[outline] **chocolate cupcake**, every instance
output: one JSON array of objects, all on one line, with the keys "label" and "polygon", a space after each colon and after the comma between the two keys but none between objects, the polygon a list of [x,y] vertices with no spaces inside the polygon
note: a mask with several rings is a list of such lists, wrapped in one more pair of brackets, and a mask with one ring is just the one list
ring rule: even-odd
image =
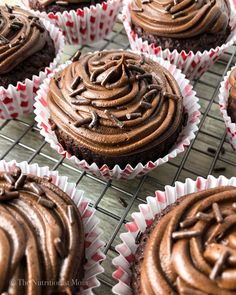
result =
[{"label": "chocolate cupcake", "polygon": [[40,177],[29,174],[23,174],[19,168],[15,168],[12,172],[0,172],[0,243],[1,261],[0,280],[1,278],[0,291],[1,294],[75,294],[75,288],[78,290],[79,282],[83,276],[84,250],[84,232],[82,220],[79,211],[69,196],[55,185],[51,183],[51,179],[47,177]]},{"label": "chocolate cupcake", "polygon": [[104,164],[111,168],[117,165],[124,168],[128,163],[134,167],[139,163],[146,163],[157,159],[167,154],[170,148],[174,145],[183,126],[184,119],[183,100],[180,89],[176,81],[169,71],[150,58],[127,51],[112,51],[89,53],[79,58],[78,52],[72,62],[63,70],[57,73],[50,81],[47,100],[52,127],[60,143],[67,151],[81,160],[86,160],[90,165],[94,162],[100,167]]},{"label": "chocolate cupcake", "polygon": [[145,1],[137,0],[132,0],[131,7],[131,17],[132,29],[142,40],[154,45],[156,47],[161,46],[162,50],[167,48],[171,51],[177,50],[179,53],[183,50],[195,53],[199,51],[209,50],[225,43],[231,31],[229,23],[230,21],[230,5],[228,0],[201,0],[191,1],[185,0],[180,2],[176,0],[172,1],[161,2],[156,0],[149,0]]},{"label": "chocolate cupcake", "polygon": [[45,11],[48,13],[52,12],[54,13],[58,12],[63,13],[64,11],[68,11],[73,10],[82,9],[86,7],[90,7],[91,5],[95,5],[104,1],[102,0],[64,0],[60,1],[54,0],[29,0],[29,4],[32,9],[41,11]]},{"label": "chocolate cupcake", "polygon": [[11,7],[7,5],[5,6],[0,6],[0,85],[6,88],[10,85],[15,85],[19,82],[23,82],[27,79],[32,79],[33,75],[38,75],[40,71],[44,71],[45,67],[48,67],[54,59],[56,54],[54,45],[54,41],[50,37],[48,32],[40,20],[29,12],[17,7]]},{"label": "chocolate cupcake", "polygon": [[[156,215],[154,222],[136,241],[138,245],[132,265],[132,288],[135,294],[197,294],[201,295],[206,294],[212,295],[221,294],[236,294],[236,273],[235,269],[236,263],[236,229],[235,225],[236,199],[236,187],[224,186],[198,192],[181,197],[174,203],[168,206],[160,213]],[[196,186],[200,186],[206,182],[205,180],[199,178],[197,182]],[[183,190],[180,183],[178,187],[181,192]],[[206,181],[212,181],[210,178]]]},{"label": "chocolate cupcake", "polygon": [[229,82],[231,87],[228,100],[228,108],[227,106],[228,115],[230,116],[232,123],[236,123],[236,69],[234,69],[230,74],[229,78]]}]

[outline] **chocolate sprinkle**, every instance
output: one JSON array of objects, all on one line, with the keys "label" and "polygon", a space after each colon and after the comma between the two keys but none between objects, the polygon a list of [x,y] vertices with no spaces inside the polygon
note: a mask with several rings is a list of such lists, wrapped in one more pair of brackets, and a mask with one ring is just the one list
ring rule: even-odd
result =
[{"label": "chocolate sprinkle", "polygon": [[110,112],[111,111],[105,110],[104,112],[107,116],[107,117],[113,121],[118,127],[122,129],[124,127],[124,123],[119,120],[119,119],[115,117],[115,115]]},{"label": "chocolate sprinkle", "polygon": [[64,247],[60,238],[59,237],[54,239],[54,244],[57,251],[60,257],[63,258],[66,256]]},{"label": "chocolate sprinkle", "polygon": [[216,167],[212,170],[215,172],[222,172],[226,170],[226,167]]},{"label": "chocolate sprinkle", "polygon": [[38,203],[43,206],[50,209],[54,208],[56,205],[55,203],[45,198],[41,197],[38,198]]},{"label": "chocolate sprinkle", "polygon": [[143,100],[148,101],[152,99],[154,95],[158,94],[157,93],[157,91],[158,90],[155,89],[151,90],[148,92],[143,96]]},{"label": "chocolate sprinkle", "polygon": [[57,129],[57,125],[54,123],[52,123],[51,128],[52,131],[55,131]]},{"label": "chocolate sprinkle", "polygon": [[92,118],[91,117],[87,117],[85,118],[84,118],[75,122],[74,125],[75,127],[79,127],[86,124],[90,123],[92,120]]},{"label": "chocolate sprinkle", "polygon": [[135,119],[142,116],[143,115],[139,112],[140,113],[134,113],[126,114],[126,117],[129,121],[131,119]]},{"label": "chocolate sprinkle", "polygon": [[9,44],[10,42],[7,38],[1,35],[0,36],[0,43],[3,45]]},{"label": "chocolate sprinkle", "polygon": [[21,174],[15,184],[15,189],[19,189],[23,187],[26,179],[27,177],[27,175],[25,174]]},{"label": "chocolate sprinkle", "polygon": [[73,63],[74,62],[78,61],[81,55],[81,51],[77,51],[71,59]]},{"label": "chocolate sprinkle", "polygon": [[152,74],[150,74],[146,73],[147,74],[138,75],[137,74],[135,78],[138,80],[145,79],[152,79]]},{"label": "chocolate sprinkle", "polygon": [[172,19],[175,19],[179,17],[185,16],[185,13],[182,11],[180,11],[172,15]]},{"label": "chocolate sprinkle", "polygon": [[153,84],[149,85],[148,84],[147,89],[150,90],[154,89],[161,90],[162,89],[161,86]]},{"label": "chocolate sprinkle", "polygon": [[75,78],[71,86],[72,90],[75,90],[78,86],[81,80],[80,76],[79,76]]},{"label": "chocolate sprinkle", "polygon": [[152,104],[144,101],[141,101],[140,104],[141,107],[145,109],[149,109],[152,108]]},{"label": "chocolate sprinkle", "polygon": [[163,93],[164,98],[172,99],[177,100],[181,98],[178,96],[178,95],[170,93],[164,92]]},{"label": "chocolate sprinkle", "polygon": [[75,96],[80,94],[87,89],[85,88],[87,87],[83,86],[82,87],[76,90],[69,94],[71,95],[68,96],[72,97],[76,97]]},{"label": "chocolate sprinkle", "polygon": [[198,221],[198,219],[195,215],[194,217],[187,218],[187,219],[181,222],[180,223],[180,227],[183,228],[191,227],[193,225]]},{"label": "chocolate sprinkle", "polygon": [[197,219],[200,220],[205,221],[209,221],[213,218],[208,214],[204,213],[200,212],[199,211],[196,215]]},{"label": "chocolate sprinkle", "polygon": [[89,123],[89,128],[92,128],[96,126],[98,122],[98,113],[97,115],[96,111],[92,111],[91,114],[92,120],[90,124]]},{"label": "chocolate sprinkle", "polygon": [[138,72],[142,74],[145,74],[145,70],[142,68],[138,66],[130,64],[128,64],[127,67],[129,70]]},{"label": "chocolate sprinkle", "polygon": [[31,187],[34,193],[38,194],[40,196],[44,195],[45,192],[44,191],[41,187],[41,186],[34,182],[30,184]]},{"label": "chocolate sprinkle", "polygon": [[15,184],[15,180],[12,176],[12,175],[8,173],[4,173],[3,176],[4,178],[9,184],[14,185]]},{"label": "chocolate sprinkle", "polygon": [[218,275],[222,270],[225,263],[229,255],[229,252],[227,250],[223,250],[215,264],[210,274],[209,278],[214,281]]},{"label": "chocolate sprinkle", "polygon": [[223,221],[223,217],[220,210],[219,205],[217,203],[213,203],[212,207],[216,220],[218,223],[222,223]]},{"label": "chocolate sprinkle", "polygon": [[201,235],[201,231],[197,230],[191,230],[189,231],[185,231],[173,232],[172,234],[172,238],[175,240],[179,239],[188,238],[196,237],[200,235]]},{"label": "chocolate sprinkle", "polygon": [[71,104],[76,105],[88,105],[92,102],[91,101],[85,98],[78,96],[76,98],[71,100]]},{"label": "chocolate sprinkle", "polygon": [[12,174],[12,176],[17,178],[20,177],[21,173],[21,171],[20,167],[18,167],[16,166],[13,171]]},{"label": "chocolate sprinkle", "polygon": [[4,189],[1,190],[0,198],[0,202],[9,201],[15,199],[19,197],[19,192],[17,191],[4,191]]},{"label": "chocolate sprinkle", "polygon": [[68,205],[67,208],[67,213],[70,223],[70,224],[74,224],[75,220],[75,216],[74,207],[72,205]]},{"label": "chocolate sprinkle", "polygon": [[172,5],[171,3],[169,4],[165,7],[165,11],[169,11],[171,9]]},{"label": "chocolate sprinkle", "polygon": [[7,4],[5,4],[6,7],[9,13],[12,13],[13,11],[13,7]]}]

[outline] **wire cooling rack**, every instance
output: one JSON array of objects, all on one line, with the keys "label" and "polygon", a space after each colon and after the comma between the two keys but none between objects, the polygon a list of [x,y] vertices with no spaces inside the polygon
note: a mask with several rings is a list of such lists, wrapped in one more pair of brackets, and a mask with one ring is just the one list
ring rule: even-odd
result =
[{"label": "wire cooling rack", "polygon": [[[111,276],[113,269],[110,261],[116,256],[115,247],[120,241],[118,236],[124,229],[123,224],[131,219],[131,213],[137,211],[139,204],[145,202],[145,198],[149,195],[153,195],[155,190],[162,189],[166,185],[173,185],[175,181],[183,181],[188,177],[194,179],[198,176],[206,176],[211,173],[216,176],[223,175],[230,177],[236,174],[236,157],[226,138],[225,126],[218,105],[218,95],[220,83],[227,72],[236,61],[235,54],[236,48],[234,45],[199,80],[193,82],[194,89],[200,99],[201,109],[201,120],[196,138],[186,151],[170,162],[153,171],[148,175],[141,178],[129,181],[117,181],[107,182],[81,171],[71,163],[53,151],[41,136],[35,123],[33,114],[13,120],[0,121],[0,159],[23,161],[30,163],[37,163],[41,166],[47,165],[53,170],[57,170],[63,175],[67,175],[72,182],[76,182],[78,188],[84,190],[87,197],[91,199],[91,205],[97,209],[97,214],[101,221],[101,226],[104,231],[104,239],[106,243],[104,250],[107,258],[103,265],[106,273],[100,275],[101,287],[95,290],[95,294],[111,294],[111,288],[115,283]],[[78,48],[83,52],[116,48],[129,49],[129,44],[122,23],[118,21],[113,30],[107,38],[91,46],[76,47],[67,47],[65,51],[64,60],[68,59]]]}]

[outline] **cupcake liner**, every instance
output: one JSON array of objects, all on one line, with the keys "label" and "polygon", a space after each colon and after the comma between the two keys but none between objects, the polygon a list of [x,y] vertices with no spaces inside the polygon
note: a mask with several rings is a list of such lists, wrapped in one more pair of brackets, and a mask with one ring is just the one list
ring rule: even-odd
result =
[{"label": "cupcake liner", "polygon": [[236,38],[236,17],[235,10],[231,11],[230,24],[231,29],[231,33],[227,40],[227,43],[212,49],[208,51],[200,52],[194,53],[191,51],[186,53],[183,49],[179,54],[177,50],[171,51],[168,49],[162,49],[161,46],[156,47],[153,43],[148,45],[148,41],[144,41],[135,34],[131,27],[131,16],[130,12],[131,8],[131,2],[130,0],[125,3],[122,13],[122,18],[123,22],[129,41],[130,45],[133,50],[139,51],[154,55],[170,61],[170,63],[174,64],[185,74],[187,78],[191,80],[199,78],[203,73],[207,71],[212,64],[216,61],[225,50],[235,42]]},{"label": "cupcake liner", "polygon": [[112,288],[113,294],[128,295],[132,294],[130,283],[132,274],[130,267],[134,259],[134,255],[138,246],[135,244],[135,240],[139,232],[144,232],[148,226],[152,224],[156,215],[169,205],[175,203],[178,198],[185,195],[211,188],[222,186],[236,186],[236,176],[229,179],[223,176],[216,178],[210,175],[206,178],[198,177],[195,181],[191,179],[187,178],[185,182],[175,182],[174,186],[166,186],[164,191],[155,191],[155,197],[146,197],[147,204],[143,204],[139,205],[139,212],[131,214],[133,221],[126,224],[125,225],[127,232],[121,234],[120,236],[122,243],[116,246],[116,250],[119,254],[119,256],[115,257],[112,262],[116,269],[113,273],[113,277],[119,282]]},{"label": "cupcake liner", "polygon": [[61,32],[54,25],[47,21],[41,19],[41,20],[49,33],[53,41],[55,46],[56,56],[49,66],[44,69],[44,71],[40,71],[38,75],[33,75],[32,79],[26,79],[25,82],[18,82],[16,86],[10,84],[7,89],[0,85],[0,119],[9,119],[16,118],[21,115],[29,113],[33,111],[34,98],[35,98],[37,90],[38,90],[40,85],[44,80],[56,67],[60,62],[61,56],[63,51],[64,43],[64,39]]},{"label": "cupcake liner", "polygon": [[83,280],[80,283],[80,295],[90,295],[94,294],[93,289],[101,285],[96,276],[104,272],[103,267],[99,264],[105,259],[105,255],[101,252],[105,244],[101,239],[103,232],[99,227],[99,219],[95,215],[96,209],[89,207],[89,200],[84,197],[84,192],[80,190],[76,190],[76,185],[68,182],[68,177],[64,176],[60,176],[57,171],[50,171],[48,167],[39,167],[38,164],[32,164],[30,165],[26,162],[17,163],[15,160],[8,162],[2,160],[0,163],[0,171],[12,172],[16,166],[20,167],[23,173],[35,175],[39,177],[48,176],[52,176],[52,183],[58,186],[62,190],[69,195],[78,208],[80,212],[82,219],[85,232],[85,252],[86,262],[84,265],[84,272],[85,272]]},{"label": "cupcake liner", "polygon": [[[97,177],[101,177],[107,180],[114,179],[131,179],[146,174],[153,169],[175,157],[180,153],[183,152],[185,147],[189,145],[191,140],[195,137],[194,133],[198,130],[199,116],[200,116],[198,100],[195,95],[196,94],[189,82],[181,72],[173,65],[168,62],[154,56],[149,56],[171,72],[179,84],[184,100],[184,106],[185,110],[188,114],[188,121],[186,126],[184,127],[179,136],[177,142],[167,155],[154,161],[155,162],[150,161],[145,165],[139,163],[133,168],[128,162],[124,170],[117,165],[111,170],[105,163],[100,169],[95,162],[90,165],[84,160],[80,160],[74,156],[71,155],[68,151],[64,150],[60,143],[59,143],[55,134],[52,130],[48,120],[50,116],[49,110],[47,107],[47,95],[48,87],[51,75],[41,86],[36,99],[35,107],[36,121],[41,134],[54,150],[55,150],[66,158],[72,161],[80,168],[92,174]],[[69,61],[65,64],[60,66],[56,71],[56,72],[65,68],[72,61]]]},{"label": "cupcake liner", "polygon": [[[81,44],[79,45],[89,44],[105,38],[112,30],[115,23],[120,10],[121,10],[123,4],[123,0],[107,0],[100,4],[92,5],[88,8],[88,7],[81,9],[66,11],[62,13],[58,12],[56,14],[37,11],[36,10],[36,14],[39,15],[48,20],[56,26],[59,27],[65,37],[67,43],[70,44]],[[29,0],[20,0],[27,9],[30,9]]]},{"label": "cupcake liner", "polygon": [[229,76],[232,70],[236,68],[236,66],[233,66],[224,78],[224,81],[221,82],[221,85],[219,93],[219,98],[220,110],[223,116],[224,121],[226,126],[227,136],[234,151],[236,151],[236,123],[233,123],[230,116],[229,116],[227,111],[228,103],[229,93],[231,86],[229,82]]}]

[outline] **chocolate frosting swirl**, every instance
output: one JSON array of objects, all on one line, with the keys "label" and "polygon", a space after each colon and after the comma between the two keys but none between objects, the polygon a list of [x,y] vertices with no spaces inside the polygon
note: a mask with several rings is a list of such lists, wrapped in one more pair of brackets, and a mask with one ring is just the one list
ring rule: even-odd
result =
[{"label": "chocolate frosting swirl", "polygon": [[72,294],[74,289],[73,284],[73,280],[79,279],[83,271],[82,266],[84,254],[84,234],[81,217],[77,208],[70,198],[47,178],[41,178],[31,175],[22,174],[18,167],[13,173],[0,173],[0,294],[23,294],[28,295],[51,294]]},{"label": "chocolate frosting swirl", "polygon": [[180,39],[193,37],[205,33],[215,34],[220,33],[224,33],[229,23],[230,7],[228,0],[185,0],[181,1],[175,0],[142,0],[132,0],[131,17],[133,23],[143,28],[145,32],[149,32],[158,36],[167,37],[180,38]]},{"label": "chocolate frosting swirl", "polygon": [[231,118],[232,122],[236,123],[236,69],[233,69],[231,73],[229,78],[229,82],[231,86],[229,98],[228,103],[228,113]]},{"label": "chocolate frosting swirl", "polygon": [[144,251],[144,259],[141,268],[141,294],[146,294],[150,295],[155,294],[161,295],[168,294],[194,294],[205,295],[209,294],[220,295],[231,295],[236,294],[236,187],[218,187],[220,188],[210,189],[192,194],[185,197],[173,208],[168,213],[161,217],[151,233]]},{"label": "chocolate frosting swirl", "polygon": [[105,51],[107,52],[90,53],[83,56],[77,61],[73,62],[51,80],[48,95],[48,104],[53,122],[64,132],[68,132],[79,146],[83,146],[99,154],[112,155],[122,155],[132,153],[150,146],[153,144],[157,145],[173,135],[182,121],[183,104],[180,90],[173,76],[164,68],[152,60],[131,52],[121,51]]},{"label": "chocolate frosting swirl", "polygon": [[0,6],[0,74],[4,74],[10,72],[18,65],[30,56],[44,48],[48,37],[48,33],[37,17],[34,16],[30,13],[18,7]]}]

